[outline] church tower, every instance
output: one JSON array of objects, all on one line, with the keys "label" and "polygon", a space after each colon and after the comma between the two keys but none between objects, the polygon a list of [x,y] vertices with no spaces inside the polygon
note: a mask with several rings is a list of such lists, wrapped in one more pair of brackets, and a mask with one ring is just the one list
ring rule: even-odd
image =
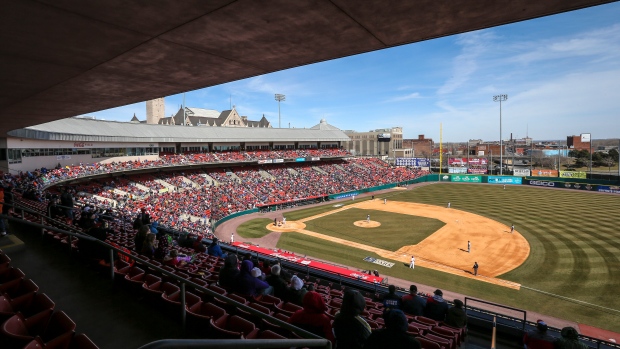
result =
[{"label": "church tower", "polygon": [[147,124],[157,124],[161,118],[165,117],[165,113],[164,98],[158,98],[146,101],[146,112]]}]

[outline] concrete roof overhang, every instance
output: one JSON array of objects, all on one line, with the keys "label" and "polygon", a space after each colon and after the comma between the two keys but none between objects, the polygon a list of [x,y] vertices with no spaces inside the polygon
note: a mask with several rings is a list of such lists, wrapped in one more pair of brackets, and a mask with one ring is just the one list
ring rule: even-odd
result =
[{"label": "concrete roof overhang", "polygon": [[11,130],[55,120],[228,82],[289,68],[391,47],[612,2],[608,0],[455,0],[448,1],[426,0],[330,0],[299,1],[277,0],[267,1],[245,0],[132,0],[7,0],[0,3],[0,136]]}]

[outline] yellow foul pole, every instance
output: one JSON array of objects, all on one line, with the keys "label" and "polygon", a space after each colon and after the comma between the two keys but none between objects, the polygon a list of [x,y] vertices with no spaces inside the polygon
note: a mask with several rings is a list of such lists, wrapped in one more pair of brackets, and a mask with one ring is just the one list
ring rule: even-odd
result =
[{"label": "yellow foul pole", "polygon": [[442,157],[443,153],[442,148],[442,123],[440,123],[440,144],[439,165],[439,173],[441,176],[442,172]]}]

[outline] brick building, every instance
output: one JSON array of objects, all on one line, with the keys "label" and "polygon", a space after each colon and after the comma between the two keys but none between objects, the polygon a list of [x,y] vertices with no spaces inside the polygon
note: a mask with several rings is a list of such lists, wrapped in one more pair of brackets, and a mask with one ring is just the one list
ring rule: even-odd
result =
[{"label": "brick building", "polygon": [[431,152],[434,144],[432,139],[425,138],[425,135],[419,135],[417,139],[403,139],[403,148],[409,149],[413,149],[414,154],[419,157],[423,157],[426,158],[430,157]]},{"label": "brick building", "polygon": [[567,146],[572,150],[587,150],[589,151],[591,147],[591,139],[588,137],[586,142],[582,142],[582,137],[578,135],[574,135],[572,136],[567,136]]}]

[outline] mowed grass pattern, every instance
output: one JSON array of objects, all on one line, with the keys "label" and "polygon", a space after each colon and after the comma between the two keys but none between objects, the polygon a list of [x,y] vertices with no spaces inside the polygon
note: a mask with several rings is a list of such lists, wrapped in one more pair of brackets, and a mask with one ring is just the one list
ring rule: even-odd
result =
[{"label": "mowed grass pattern", "polygon": [[[392,196],[392,200],[416,202],[442,206],[450,201],[453,208],[467,211],[491,218],[507,225],[515,224],[516,229],[529,241],[531,249],[530,256],[522,266],[498,277],[519,283],[527,287],[617,310],[620,310],[620,300],[616,293],[609,290],[620,290],[620,236],[617,215],[620,210],[620,196],[606,195],[566,190],[546,189],[522,186],[508,186],[504,191],[503,186],[484,185],[436,184],[422,187]],[[616,316],[616,330],[620,321],[620,312],[609,311]]]},{"label": "mowed grass pattern", "polygon": [[[504,191],[503,186],[475,184],[450,184],[440,183],[420,187],[410,190],[380,195],[390,200],[423,203],[443,207],[450,201],[453,208],[485,216],[508,225],[515,224],[516,229],[527,239],[531,247],[530,255],[524,264],[499,278],[521,283],[524,287],[518,291],[419,267],[412,273],[400,262],[391,269],[385,269],[384,274],[430,285],[488,300],[614,331],[620,332],[620,299],[617,295],[620,284],[620,227],[617,223],[617,214],[620,210],[620,196],[575,191],[518,186],[508,186]],[[328,242],[318,242],[298,234],[285,235],[277,245],[282,248],[296,251],[320,258],[360,268],[369,267],[358,259],[370,253]],[[304,216],[303,210],[297,215]]]},{"label": "mowed grass pattern", "polygon": [[[363,244],[380,248],[391,251],[395,251],[404,246],[416,244],[424,239],[446,224],[436,219],[380,211],[351,208],[336,213],[305,222],[307,230],[352,241]],[[366,219],[367,214],[371,216],[371,220],[380,222],[381,226],[372,228],[356,227],[353,222]]]}]

